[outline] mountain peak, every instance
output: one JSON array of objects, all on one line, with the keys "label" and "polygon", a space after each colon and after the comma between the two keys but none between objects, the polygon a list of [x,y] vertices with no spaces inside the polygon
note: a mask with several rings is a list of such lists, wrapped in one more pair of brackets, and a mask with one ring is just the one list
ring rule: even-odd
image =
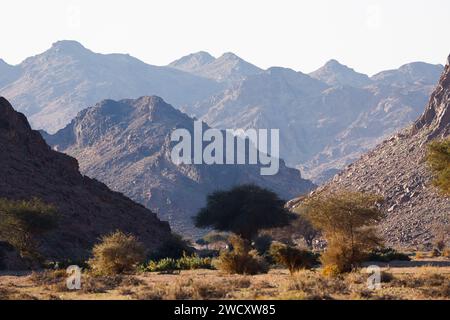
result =
[{"label": "mountain peak", "polygon": [[199,51],[182,57],[181,58],[176,60],[169,64],[170,67],[181,69],[184,71],[188,71],[188,70],[192,71],[214,61],[215,59],[212,55],[207,52],[203,51]]},{"label": "mountain peak", "polygon": [[52,44],[52,46],[50,50],[53,51],[69,54],[82,52],[88,50],[80,43],[76,41],[72,40],[61,40]]},{"label": "mountain peak", "polygon": [[319,80],[324,82],[332,86],[342,86],[363,87],[367,85],[371,82],[369,77],[367,75],[357,72],[353,69],[347,66],[342,64],[334,59],[330,59],[325,65],[313,72],[309,74],[312,77]]},{"label": "mountain peak", "polygon": [[416,121],[413,128],[413,132],[416,132],[426,127],[430,129],[427,138],[428,140],[440,135],[448,135],[450,131],[450,54],[449,56],[446,65],[438,83],[430,98],[429,103],[421,117]]}]

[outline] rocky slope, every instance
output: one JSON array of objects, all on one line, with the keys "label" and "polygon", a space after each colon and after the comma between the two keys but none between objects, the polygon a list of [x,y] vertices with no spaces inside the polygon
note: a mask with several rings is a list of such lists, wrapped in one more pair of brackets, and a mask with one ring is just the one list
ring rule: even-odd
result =
[{"label": "rocky slope", "polygon": [[100,236],[118,229],[135,234],[145,245],[150,250],[157,248],[162,242],[170,239],[171,235],[168,223],[160,221],[154,213],[140,205],[133,202],[121,194],[110,190],[103,184],[93,179],[81,175],[78,170],[78,162],[73,158],[52,150],[37,131],[31,129],[24,115],[15,111],[7,100],[0,96],[0,177],[0,197],[12,199],[29,199],[33,197],[37,197],[48,203],[55,205],[60,215],[58,228],[43,239],[42,249],[48,256],[59,259],[69,259],[75,260],[87,258],[90,250]]},{"label": "rocky slope", "polygon": [[[415,120],[420,113],[439,76],[440,66],[421,64],[421,68],[407,65],[400,68],[390,85],[380,75],[375,79],[371,79],[333,61],[314,73],[315,78],[300,72],[282,68],[271,68],[261,73],[250,76],[221,93],[186,111],[199,117],[213,127],[224,128],[280,128],[281,156],[291,166],[299,166],[306,177],[321,180],[328,179],[323,173],[332,172],[356,160],[362,152],[369,150],[384,138]],[[411,69],[416,72],[404,72]]]},{"label": "rocky slope", "polygon": [[[316,192],[324,191],[349,189],[377,193],[385,197],[385,202],[382,208],[387,213],[387,218],[382,222],[380,229],[389,245],[410,246],[429,245],[438,234],[446,231],[450,223],[450,199],[443,196],[431,183],[432,175],[425,161],[427,143],[433,139],[438,139],[448,137],[450,132],[450,57],[437,86],[431,96],[424,112],[412,126],[384,141],[375,148],[333,178],[331,182],[320,188]],[[289,203],[292,208],[298,205],[298,200],[294,200]]]},{"label": "rocky slope", "polygon": [[218,90],[219,86],[216,82],[168,67],[161,67],[149,65],[135,58],[125,54],[101,54],[95,53],[83,47],[80,43],[73,41],[60,41],[53,44],[51,48],[43,53],[27,59],[13,69],[18,76],[9,78],[10,82],[3,82],[0,74],[0,93],[14,104],[16,108],[28,117],[33,128],[54,132],[63,127],[73,119],[79,111],[86,108],[103,99],[117,99],[154,94],[162,95],[170,102],[181,107],[186,104],[190,104],[207,97]]},{"label": "rocky slope", "polygon": [[47,141],[60,151],[70,154],[79,160],[82,172],[103,182],[113,189],[124,193],[134,200],[157,212],[162,219],[169,221],[173,229],[186,235],[194,235],[199,233],[193,227],[192,216],[204,205],[207,194],[218,189],[227,189],[234,185],[251,182],[272,189],[286,200],[298,193],[306,193],[314,187],[312,183],[301,178],[299,171],[285,167],[281,161],[279,173],[273,176],[261,176],[258,165],[175,165],[170,158],[171,146],[170,136],[174,128],[186,128],[192,135],[194,120],[166,103],[160,98],[154,96],[120,101],[105,100],[88,109],[82,111],[68,126],[52,136],[46,136]]},{"label": "rocky slope", "polygon": [[248,76],[260,73],[261,69],[247,62],[234,54],[230,52],[225,53],[217,59],[205,52],[198,52],[181,58],[169,64],[168,66],[173,68],[191,73],[200,76],[222,82],[232,82],[242,80]]}]

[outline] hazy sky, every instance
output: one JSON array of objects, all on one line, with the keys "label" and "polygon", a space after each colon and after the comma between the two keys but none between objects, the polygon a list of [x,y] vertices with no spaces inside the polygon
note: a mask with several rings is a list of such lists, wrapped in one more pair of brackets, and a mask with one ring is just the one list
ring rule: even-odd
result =
[{"label": "hazy sky", "polygon": [[128,53],[148,63],[163,65],[186,54],[202,50],[218,56],[225,52],[230,51],[261,67],[283,66],[306,72],[314,71],[332,57],[362,72],[372,74],[384,69],[394,68],[411,61],[424,61],[432,63],[444,63],[450,51],[450,0],[388,0],[384,1],[366,0],[316,0],[312,1],[288,0],[66,0],[1,0],[0,39],[0,57],[11,64],[17,64],[26,57],[46,50],[57,40],[70,39],[79,41],[93,51],[104,53]]}]

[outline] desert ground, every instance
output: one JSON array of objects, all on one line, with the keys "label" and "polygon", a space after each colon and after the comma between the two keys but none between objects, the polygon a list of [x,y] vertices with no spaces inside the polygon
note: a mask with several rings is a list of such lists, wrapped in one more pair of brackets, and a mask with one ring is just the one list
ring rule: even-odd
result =
[{"label": "desert ground", "polygon": [[381,288],[369,290],[367,282],[368,276],[365,268],[348,274],[333,278],[323,276],[320,269],[300,271],[292,275],[286,269],[273,269],[267,274],[250,276],[225,274],[215,270],[192,270],[169,274],[161,274],[149,272],[114,276],[93,276],[83,272],[80,290],[68,290],[66,284],[66,270],[47,270],[35,272],[0,272],[0,299],[51,300],[123,300],[136,299],[140,300],[169,299],[256,299],[415,299],[450,299],[450,260],[441,258],[429,258],[387,264],[378,264],[381,268]]}]

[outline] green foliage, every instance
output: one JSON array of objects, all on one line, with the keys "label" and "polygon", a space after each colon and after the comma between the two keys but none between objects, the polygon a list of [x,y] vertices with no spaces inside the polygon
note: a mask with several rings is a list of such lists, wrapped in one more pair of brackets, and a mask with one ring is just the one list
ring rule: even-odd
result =
[{"label": "green foliage", "polygon": [[181,270],[211,269],[213,269],[212,262],[212,258],[201,258],[194,254],[192,255],[183,254],[181,258],[177,259],[169,258],[165,258],[157,261],[153,260],[149,261],[147,265],[142,268],[143,271],[153,272],[170,273]]},{"label": "green foliage", "polygon": [[234,234],[230,239],[232,251],[222,251],[219,257],[215,262],[216,267],[220,270],[232,274],[241,274],[252,275],[260,273],[266,273],[268,270],[268,266],[263,257],[259,256],[256,250],[252,250],[249,242],[246,240]]},{"label": "green foliage", "polygon": [[203,228],[213,227],[215,230],[232,232],[247,240],[251,240],[260,230],[283,226],[288,224],[292,216],[284,207],[284,201],[278,198],[276,194],[266,189],[261,188],[255,185],[242,185],[233,188],[228,191],[218,191],[208,195],[206,207],[202,208],[194,219],[196,227]]},{"label": "green foliage", "polygon": [[36,198],[29,200],[19,200],[17,201],[5,199],[0,199],[0,238],[10,244],[19,252],[22,257],[35,261],[40,261],[42,258],[38,251],[38,238],[56,227],[57,223],[57,212],[54,206],[47,204]]},{"label": "green foliage", "polygon": [[279,243],[273,243],[270,248],[270,253],[274,261],[279,264],[287,268],[290,272],[292,274],[297,271],[303,269],[312,269],[318,262],[318,257],[312,252],[308,250],[296,248],[294,247]]},{"label": "green foliage", "polygon": [[134,271],[137,265],[143,262],[145,258],[145,250],[142,244],[132,235],[128,235],[120,231],[116,231],[116,232],[103,236],[100,243],[95,245],[92,251],[93,257],[87,262],[95,274],[102,275],[114,275],[132,271]]},{"label": "green foliage", "polygon": [[375,195],[355,192],[343,192],[325,195],[316,195],[305,200],[303,204],[307,217],[316,228],[321,230],[327,241],[327,250],[322,254],[321,259],[322,264],[327,265],[334,265],[339,272],[348,272],[360,265],[365,259],[368,252],[381,245],[381,241],[376,232],[375,227],[384,216],[378,208],[381,198]]},{"label": "green foliage", "polygon": [[371,251],[367,257],[367,260],[370,261],[389,262],[392,261],[409,261],[411,260],[409,256],[403,253],[399,252],[392,248],[376,248]]},{"label": "green foliage", "polygon": [[433,183],[441,190],[444,195],[450,196],[450,138],[446,138],[448,139],[437,141],[431,142],[428,146],[427,161],[435,176]]}]

